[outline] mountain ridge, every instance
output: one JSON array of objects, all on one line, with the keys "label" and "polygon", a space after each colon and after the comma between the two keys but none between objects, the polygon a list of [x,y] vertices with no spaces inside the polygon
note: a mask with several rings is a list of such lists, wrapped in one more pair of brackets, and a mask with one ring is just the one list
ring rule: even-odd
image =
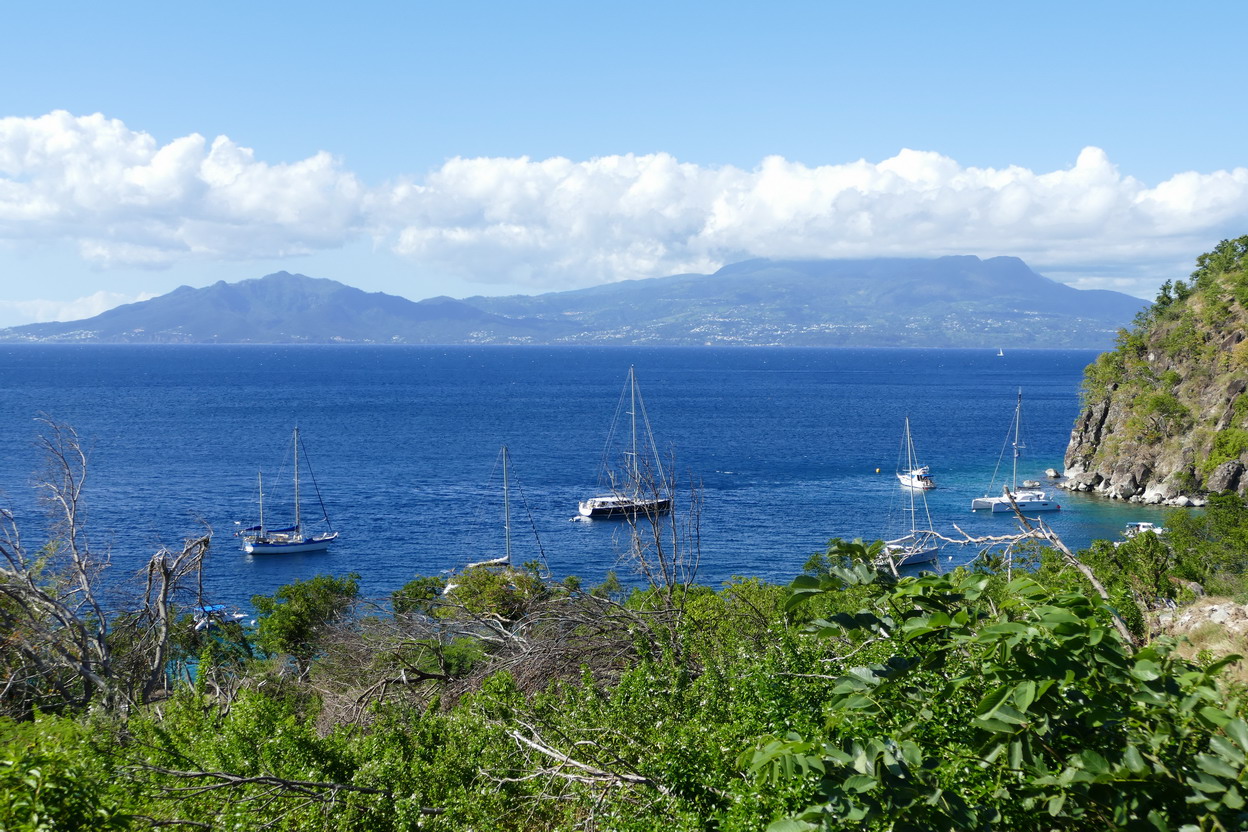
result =
[{"label": "mountain ridge", "polygon": [[199,290],[185,285],[157,298],[120,306],[83,321],[32,324],[0,330],[0,342],[533,344],[765,345],[987,347],[1104,347],[1146,302],[1114,292],[1075,289],[1036,274],[1019,258],[963,255],[938,258],[882,258],[866,260],[749,260],[725,266],[713,274],[686,274],[626,281],[541,295],[475,296],[459,300],[443,296],[416,301],[379,292],[370,293],[332,280],[282,272],[232,283],[220,281]]}]

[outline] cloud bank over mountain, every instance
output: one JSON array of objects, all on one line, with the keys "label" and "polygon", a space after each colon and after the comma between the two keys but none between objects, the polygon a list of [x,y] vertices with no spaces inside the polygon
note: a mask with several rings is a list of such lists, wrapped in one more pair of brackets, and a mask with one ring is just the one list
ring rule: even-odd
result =
[{"label": "cloud bank over mountain", "polygon": [[818,258],[1008,254],[1084,288],[1103,287],[1146,294],[1176,264],[1186,265],[1219,238],[1242,234],[1248,224],[1248,168],[1207,172],[1181,172],[1152,187],[1118,170],[1102,149],[1085,147],[1070,168],[1050,172],[968,167],[932,151],[902,150],[890,159],[815,166],[771,156],[751,170],[686,163],[664,153],[608,156],[590,159],[453,158],[425,174],[400,174],[385,183],[369,185],[325,151],[297,161],[275,163],[225,137],[184,136],[165,142],[100,114],[78,117],[59,111],[38,117],[0,118],[0,243],[15,249],[72,246],[80,258],[98,266],[165,267],[190,260],[254,260],[330,250],[364,239],[424,266],[473,280],[534,289],[558,289],[681,272],[706,272],[747,257]]}]

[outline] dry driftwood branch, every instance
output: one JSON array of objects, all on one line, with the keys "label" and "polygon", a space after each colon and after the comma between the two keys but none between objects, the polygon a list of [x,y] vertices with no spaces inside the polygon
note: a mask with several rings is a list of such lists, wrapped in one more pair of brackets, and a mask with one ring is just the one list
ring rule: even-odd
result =
[{"label": "dry driftwood branch", "polygon": [[[612,772],[577,760],[555,749],[542,739],[535,727],[523,722],[519,722],[531,735],[527,737],[518,730],[512,729],[507,731],[508,735],[524,746],[555,761],[557,765],[539,770],[535,774],[540,775],[547,774],[561,779],[588,784],[610,786],[644,786],[652,788],[665,795],[671,795],[670,790],[650,778],[630,772]],[[584,746],[594,744],[583,741],[579,744]]]}]

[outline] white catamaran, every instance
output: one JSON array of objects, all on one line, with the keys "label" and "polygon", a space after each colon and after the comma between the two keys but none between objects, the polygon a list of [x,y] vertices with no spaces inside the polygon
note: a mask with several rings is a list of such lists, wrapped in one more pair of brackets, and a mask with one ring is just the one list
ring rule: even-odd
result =
[{"label": "white catamaran", "polygon": [[1038,512],[1060,510],[1060,505],[1051,499],[1045,490],[1027,486],[1022,489],[1017,488],[1018,462],[1025,447],[1021,434],[1021,411],[1022,393],[1020,388],[1018,395],[1011,431],[1007,434],[993,479],[994,485],[1006,447],[1012,447],[1013,453],[1012,474],[1010,484],[1003,486],[1003,493],[999,496],[991,496],[992,485],[983,497],[972,499],[971,510],[986,510],[995,513],[1012,512],[1011,499],[1020,511]]},{"label": "white catamaran", "polygon": [[[905,470],[897,474],[908,495],[909,506],[903,510],[907,520],[908,530],[902,536],[885,542],[883,549],[876,560],[876,566],[889,567],[895,571],[897,567],[935,561],[940,551],[940,543],[935,534],[925,492],[936,486],[927,467],[917,465],[908,417],[906,417],[904,433]],[[920,501],[926,522],[926,528],[920,528],[918,513]],[[912,475],[914,482],[908,482],[902,474]]]},{"label": "white catamaran", "polygon": [[[611,493],[594,496],[579,502],[578,509],[581,516],[591,518],[635,517],[639,515],[653,516],[671,512],[672,500],[638,384],[634,368],[630,366],[626,382],[609,432],[603,460],[603,483],[611,489]],[[628,444],[624,453],[625,461],[622,471],[614,470],[610,463],[615,434],[626,403],[629,422]]]},{"label": "white catamaran", "polygon": [[294,430],[294,525],[278,528],[271,528],[266,525],[264,513],[263,475],[258,474],[259,497],[259,524],[243,529],[238,534],[243,538],[243,550],[250,554],[278,554],[319,552],[326,551],[339,534],[330,527],[329,519],[309,464],[309,471],[324,517],[326,531],[307,534],[302,520],[300,502],[300,457],[301,443],[298,426]]}]

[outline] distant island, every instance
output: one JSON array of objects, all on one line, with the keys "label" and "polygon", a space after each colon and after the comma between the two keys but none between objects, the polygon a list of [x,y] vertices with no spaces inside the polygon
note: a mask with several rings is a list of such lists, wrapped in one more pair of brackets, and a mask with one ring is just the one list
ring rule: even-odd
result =
[{"label": "distant island", "polygon": [[1112,291],[1079,290],[1041,276],[1015,257],[950,256],[931,259],[793,260],[751,260],[726,266],[713,274],[689,274],[614,283],[583,289],[530,296],[433,298],[416,302],[383,293],[368,293],[335,281],[282,272],[235,283],[219,282],[201,289],[184,286],[152,300],[124,305],[80,321],[32,324],[0,330],[0,342],[66,343],[379,344],[685,345],[1108,348],[1117,332],[1147,305],[1143,300]]}]

